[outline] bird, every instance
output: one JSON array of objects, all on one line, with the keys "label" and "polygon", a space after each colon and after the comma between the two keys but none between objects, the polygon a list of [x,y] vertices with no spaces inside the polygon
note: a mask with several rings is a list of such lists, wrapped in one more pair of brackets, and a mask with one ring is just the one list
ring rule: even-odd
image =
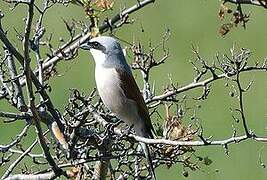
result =
[{"label": "bird", "polygon": [[[120,44],[115,38],[108,36],[99,36],[91,39],[80,45],[80,48],[84,50],[89,50],[92,55],[95,62],[95,76],[96,86],[101,99],[104,104],[116,117],[124,122],[129,126],[133,128],[137,136],[153,139],[154,138],[153,133],[155,134],[149,114],[149,112],[142,95],[135,80],[130,67],[127,62]],[[153,179],[157,179],[156,178],[152,162],[152,158],[150,154],[148,145],[142,142],[139,142],[147,160],[151,174]]]}]

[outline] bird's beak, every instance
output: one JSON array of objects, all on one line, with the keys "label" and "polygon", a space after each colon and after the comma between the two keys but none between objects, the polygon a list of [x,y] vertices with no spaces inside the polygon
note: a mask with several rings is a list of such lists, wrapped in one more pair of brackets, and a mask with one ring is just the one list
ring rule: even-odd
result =
[{"label": "bird's beak", "polygon": [[91,43],[88,41],[86,41],[86,42],[80,45],[80,48],[84,50],[90,50],[92,47]]}]

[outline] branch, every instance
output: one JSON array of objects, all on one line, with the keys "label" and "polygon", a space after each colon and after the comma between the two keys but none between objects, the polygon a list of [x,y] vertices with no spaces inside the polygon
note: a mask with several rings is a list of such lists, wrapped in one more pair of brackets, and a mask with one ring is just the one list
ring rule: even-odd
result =
[{"label": "branch", "polygon": [[[209,84],[215,81],[220,79],[232,77],[236,75],[236,72],[231,74],[225,73],[219,74],[221,75],[213,76],[211,77],[202,81],[197,82],[193,82],[180,88],[174,89],[175,90],[170,90],[160,95],[152,97],[151,99],[147,99],[146,102],[147,104],[152,102],[164,100],[171,97],[183,92],[201,87],[205,87]],[[257,71],[261,71],[265,72],[267,69],[267,67],[247,67],[243,69],[239,72]]]},{"label": "branch", "polygon": [[57,166],[57,165],[50,153],[49,148],[46,143],[45,139],[43,135],[41,125],[40,126],[41,119],[37,110],[35,106],[35,98],[32,85],[32,79],[30,67],[29,45],[29,36],[31,31],[31,27],[33,18],[34,10],[34,0],[31,0],[30,4],[28,6],[28,12],[25,30],[25,35],[23,41],[24,62],[24,67],[26,82],[28,98],[29,103],[31,112],[32,112],[33,118],[32,118],[36,128],[36,132],[38,136],[39,142],[45,155],[46,159],[56,175],[57,176],[61,176],[59,175],[65,174],[63,170]]},{"label": "branch", "polygon": [[19,174],[11,176],[5,179],[6,180],[38,180],[36,179],[41,180],[54,179],[55,177],[55,173],[53,172],[49,172],[51,173],[39,174],[35,174],[37,175],[31,174]]},{"label": "branch", "polygon": [[115,24],[119,21],[125,19],[125,16],[129,16],[128,15],[133,13],[144,7],[149,4],[155,2],[155,0],[144,0],[142,1],[137,1],[139,2],[135,5],[125,10],[124,10],[116,15],[111,19],[107,21],[105,21],[99,29],[100,32],[103,33],[107,31],[111,28],[116,28]]},{"label": "branch", "polygon": [[224,0],[224,3],[228,2],[236,4],[246,4],[260,6],[266,8],[267,8],[267,1],[265,0]]},{"label": "branch", "polygon": [[22,113],[20,114],[8,112],[1,112],[0,110],[0,117],[2,117],[14,119],[28,119],[31,117],[26,113]]},{"label": "branch", "polygon": [[[38,142],[38,139],[37,139],[31,144],[32,145],[27,148],[29,149],[27,149],[11,164],[5,173],[1,178],[1,179],[5,179],[6,178],[11,174],[14,169],[20,162],[26,155],[27,157],[27,154],[31,152],[31,151]],[[49,132],[47,131],[43,134],[45,135]]]},{"label": "branch", "polygon": [[27,107],[24,100],[22,89],[21,85],[20,87],[19,77],[16,76],[18,75],[17,73],[16,66],[12,55],[8,49],[5,50],[6,53],[5,53],[10,74],[10,76],[12,80],[12,82],[14,89],[13,101],[16,103],[17,107],[20,111],[26,112],[27,111]]},{"label": "branch", "polygon": [[[223,146],[225,145],[238,143],[245,140],[250,139],[261,142],[267,142],[267,137],[260,137],[244,135],[240,136],[234,136],[230,138],[222,140],[212,140],[214,141],[208,140],[207,139],[204,141],[176,141],[164,139],[150,139],[138,136],[131,134],[130,134],[127,136],[136,140],[136,141],[143,142],[147,144],[162,144],[176,146],[211,146],[209,145],[215,146],[219,146],[217,145]],[[89,107],[89,108],[94,117],[95,118],[105,127],[108,123],[104,118],[100,116],[92,106]],[[116,134],[120,136],[124,135],[122,131],[118,128],[114,128],[115,135]]]},{"label": "branch", "polygon": [[149,144],[163,144],[175,146],[216,146],[223,146],[225,145],[238,143],[245,140],[251,139],[259,142],[263,142],[266,143],[267,141],[267,137],[252,137],[245,135],[234,137],[222,140],[216,140],[210,141],[212,140],[198,141],[175,141],[164,139],[149,139],[134,135],[133,136],[132,134],[128,136],[131,137],[135,139],[137,141],[143,142]]},{"label": "branch", "polygon": [[94,171],[92,179],[97,180],[104,180],[106,179],[107,171],[108,173],[108,168],[110,164],[110,161],[108,160],[103,160],[96,162],[96,163],[94,167]]},{"label": "branch", "polygon": [[[136,141],[143,142],[149,144],[162,144],[176,146],[201,146],[220,145],[225,145],[229,144],[238,143],[245,140],[250,139],[261,142],[267,142],[267,137],[261,137],[244,135],[240,136],[234,136],[230,138],[222,140],[214,140],[212,141],[207,139],[199,141],[176,141],[165,139],[151,139],[138,136],[137,136],[133,134],[129,134],[128,137],[135,139]],[[88,109],[95,119],[99,122],[105,127],[109,124],[101,115],[99,115],[95,108],[89,104]],[[119,136],[121,136],[126,135],[119,128],[115,127],[113,132]]]},{"label": "branch", "polygon": [[[29,153],[26,155],[32,158],[45,158],[45,157],[42,153],[38,154]],[[18,150],[10,148],[8,151],[11,153],[22,154],[25,152],[21,150]]]},{"label": "branch", "polygon": [[28,124],[26,124],[26,125],[23,129],[20,134],[18,134],[15,140],[13,140],[10,144],[3,146],[5,145],[0,145],[0,152],[4,152],[3,153],[7,151],[12,147],[15,145],[17,145],[22,139],[26,134],[28,130],[31,125],[30,123]]},{"label": "branch", "polygon": [[[62,118],[60,118],[58,113],[54,107],[54,106],[50,98],[45,90],[41,84],[38,79],[34,74],[30,68],[29,71],[29,72],[31,76],[31,79],[39,93],[40,93],[44,101],[45,102],[49,112],[52,114],[53,118],[56,122],[58,126],[59,126],[62,131],[63,127],[63,126],[60,120]],[[0,38],[1,40],[9,51],[10,51],[10,53],[14,55],[21,65],[24,65],[24,58],[16,49],[11,43],[8,39],[1,26],[0,27]]]},{"label": "branch", "polygon": [[[72,52],[79,47],[79,45],[83,43],[90,38],[91,33],[87,33],[84,35],[80,34],[73,38],[72,42],[74,43],[70,45],[69,43],[63,45],[56,51],[57,53],[53,56],[55,57],[45,59],[44,62],[43,66],[43,70],[47,69],[51,66],[54,65],[64,58],[64,55]],[[115,24],[126,16],[133,13],[149,4],[154,2],[156,0],[145,0],[140,2],[139,2],[135,5],[115,15],[112,19],[107,22],[106,21],[99,27],[99,31],[101,34],[109,30],[112,25],[113,28]],[[36,75],[39,73],[37,69],[36,71],[34,71]],[[25,82],[23,79],[22,84],[26,83]]]},{"label": "branch", "polygon": [[244,107],[243,96],[244,92],[245,92],[243,88],[242,90],[240,79],[240,73],[237,74],[236,82],[238,87],[239,95],[239,101],[240,111],[239,109],[241,116],[242,122],[245,132],[247,136],[251,136],[251,133],[249,131],[246,120],[245,115]]}]

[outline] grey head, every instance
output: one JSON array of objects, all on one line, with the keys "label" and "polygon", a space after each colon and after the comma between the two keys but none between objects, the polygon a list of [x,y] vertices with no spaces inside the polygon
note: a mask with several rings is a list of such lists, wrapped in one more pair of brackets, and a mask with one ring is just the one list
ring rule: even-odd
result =
[{"label": "grey head", "polygon": [[130,67],[128,65],[126,61],[121,47],[119,43],[115,38],[108,36],[100,36],[91,39],[80,46],[82,49],[90,51],[95,61],[96,66],[102,66],[108,68],[121,68],[129,73],[131,73]]}]

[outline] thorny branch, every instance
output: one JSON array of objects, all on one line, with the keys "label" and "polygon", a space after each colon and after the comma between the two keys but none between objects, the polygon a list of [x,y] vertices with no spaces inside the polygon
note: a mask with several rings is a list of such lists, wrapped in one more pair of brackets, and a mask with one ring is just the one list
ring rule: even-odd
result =
[{"label": "thorny branch", "polygon": [[[238,51],[231,49],[231,56],[216,56],[216,61],[211,63],[200,55],[199,50],[193,46],[192,50],[196,57],[191,63],[196,74],[190,83],[177,86],[172,78],[162,91],[156,91],[156,83],[151,84],[150,76],[152,71],[166,62],[169,58],[168,40],[170,36],[170,30],[166,31],[159,43],[155,45],[151,43],[146,47],[140,42],[133,42],[129,53],[132,58],[132,69],[140,73],[143,81],[143,96],[150,110],[151,120],[162,118],[163,122],[155,123],[157,139],[149,139],[136,136],[130,127],[128,127],[107,110],[94,89],[89,95],[85,95],[77,89],[73,89],[64,111],[59,112],[53,103],[48,93],[50,87],[47,81],[56,71],[56,65],[61,59],[69,60],[76,57],[79,45],[98,33],[113,32],[118,28],[122,28],[125,24],[129,24],[129,16],[133,13],[154,2],[154,0],[147,0],[139,1],[131,7],[121,10],[111,18],[107,18],[101,23],[97,17],[94,3],[102,3],[98,7],[104,7],[103,12],[110,7],[112,3],[106,0],[89,2],[88,6],[83,7],[90,20],[90,25],[73,20],[72,24],[63,19],[70,37],[68,41],[61,40],[64,44],[55,49],[50,35],[45,41],[46,29],[43,24],[43,20],[48,10],[59,4],[67,5],[76,1],[51,1],[43,0],[41,5],[32,0],[5,0],[14,9],[21,4],[26,5],[27,9],[24,32],[20,37],[22,44],[22,53],[15,48],[15,43],[11,42],[1,23],[4,14],[0,11],[0,38],[2,42],[3,52],[0,63],[0,101],[4,100],[19,111],[13,112],[0,111],[0,115],[4,123],[16,123],[25,121],[24,127],[7,144],[1,143],[0,148],[1,157],[0,166],[8,165],[2,178],[11,179],[53,179],[63,175],[69,178],[83,179],[88,178],[103,179],[108,176],[112,179],[141,178],[151,179],[151,175],[144,160],[144,155],[137,145],[139,141],[150,145],[154,168],[164,165],[168,167],[178,163],[184,168],[184,176],[188,175],[188,170],[195,170],[200,168],[200,163],[204,159],[198,155],[196,146],[222,146],[228,154],[228,145],[250,140],[265,143],[267,138],[259,136],[250,129],[246,113],[245,94],[250,92],[251,83],[244,89],[241,74],[257,72],[267,72],[267,61],[253,65],[248,61],[250,57],[250,51],[242,48]],[[189,105],[208,99],[211,87],[215,81],[226,81],[234,92],[238,106],[233,108],[231,112],[238,112],[233,117],[241,121],[245,134],[237,134],[235,128],[231,137],[218,140],[203,135],[204,128],[199,121],[196,107]],[[246,16],[242,14],[241,4],[247,4],[258,5],[266,8],[266,1],[234,1],[226,0],[224,4],[228,2],[238,4],[239,12],[235,24],[241,22],[246,23]],[[37,139],[26,149],[24,142],[31,125],[35,126]],[[14,174],[15,169],[27,159],[38,165],[37,170],[26,164],[21,174]],[[191,97],[191,90],[202,89],[202,93],[197,97]],[[47,137],[48,130],[44,134],[41,122],[47,125],[52,138]],[[36,70],[32,70],[31,57],[36,59]],[[163,119],[160,107],[165,107],[166,115]],[[42,151],[35,152],[33,148],[39,144]],[[47,58],[43,58],[43,50],[48,50]],[[34,17],[37,13],[39,15],[35,26]],[[79,34],[75,33],[78,26]],[[34,33],[31,32],[34,26]],[[13,157],[18,157],[15,161]]]}]

